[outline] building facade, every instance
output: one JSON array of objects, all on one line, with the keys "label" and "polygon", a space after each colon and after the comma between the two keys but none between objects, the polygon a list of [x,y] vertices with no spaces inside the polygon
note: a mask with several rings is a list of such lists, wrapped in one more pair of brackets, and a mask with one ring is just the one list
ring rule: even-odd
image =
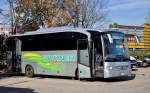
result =
[{"label": "building facade", "polygon": [[125,33],[128,41],[128,48],[131,50],[144,50],[144,33],[143,35],[144,31],[144,27],[142,26],[133,26],[121,25],[117,25],[118,28]]},{"label": "building facade", "polygon": [[146,51],[150,51],[150,22],[149,24],[147,23],[145,24],[144,25],[144,47]]}]

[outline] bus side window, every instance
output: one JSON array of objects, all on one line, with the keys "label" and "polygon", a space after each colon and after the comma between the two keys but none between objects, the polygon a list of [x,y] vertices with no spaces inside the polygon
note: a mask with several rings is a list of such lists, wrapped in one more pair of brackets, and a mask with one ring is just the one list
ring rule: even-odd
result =
[{"label": "bus side window", "polygon": [[79,40],[78,45],[78,50],[84,50],[88,49],[88,41],[84,40]]},{"label": "bus side window", "polygon": [[[76,40],[72,39],[52,39],[48,41],[46,41],[50,44],[46,46],[48,46],[47,49],[48,50],[76,50],[77,49],[77,45]],[[47,44],[46,42],[45,44]]]},{"label": "bus side window", "polygon": [[80,58],[79,62],[84,65],[89,66],[89,56],[88,45],[88,41],[86,40],[80,40],[79,39],[78,44],[79,58]]}]

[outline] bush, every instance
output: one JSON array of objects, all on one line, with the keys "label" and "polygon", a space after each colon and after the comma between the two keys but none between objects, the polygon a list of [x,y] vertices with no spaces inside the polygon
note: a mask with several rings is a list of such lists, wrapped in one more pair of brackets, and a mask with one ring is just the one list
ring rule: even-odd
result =
[{"label": "bush", "polygon": [[149,52],[143,51],[129,51],[129,55],[135,57],[137,57],[142,60],[147,56],[150,54]]}]

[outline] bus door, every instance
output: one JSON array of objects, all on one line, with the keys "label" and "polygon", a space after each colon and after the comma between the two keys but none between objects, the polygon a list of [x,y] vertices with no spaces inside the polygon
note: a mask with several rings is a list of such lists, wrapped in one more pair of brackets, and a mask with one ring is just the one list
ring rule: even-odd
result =
[{"label": "bus door", "polygon": [[93,69],[93,76],[96,77],[104,77],[104,68],[103,55],[102,41],[101,37],[99,38],[94,39],[93,46],[93,54],[92,52],[93,56],[93,62],[91,62],[95,64],[92,66],[94,66]]},{"label": "bus door", "polygon": [[79,39],[81,40],[77,40],[77,55],[78,65],[77,63],[78,71],[78,78],[90,78],[91,76],[91,70],[90,66],[89,53],[88,42],[85,38],[85,40],[83,39]]},{"label": "bus door", "polygon": [[12,57],[13,58],[12,61],[13,68],[13,72],[20,72],[21,70],[21,41],[19,39],[15,39],[15,40],[14,44],[15,42],[14,46],[14,50],[12,54],[13,54]]}]

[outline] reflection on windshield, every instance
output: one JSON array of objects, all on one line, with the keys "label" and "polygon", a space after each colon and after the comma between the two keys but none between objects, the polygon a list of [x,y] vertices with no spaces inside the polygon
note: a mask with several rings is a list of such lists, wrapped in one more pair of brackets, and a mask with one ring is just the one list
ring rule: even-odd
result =
[{"label": "reflection on windshield", "polygon": [[[124,34],[120,33],[111,33],[110,36],[111,34],[111,38],[108,34],[104,35],[103,35],[105,47],[105,51],[106,59],[108,59],[115,60],[113,59],[117,60],[121,60],[129,58],[128,57],[127,53],[127,49],[125,45],[125,43]],[[111,39],[113,42],[110,42]]]}]

